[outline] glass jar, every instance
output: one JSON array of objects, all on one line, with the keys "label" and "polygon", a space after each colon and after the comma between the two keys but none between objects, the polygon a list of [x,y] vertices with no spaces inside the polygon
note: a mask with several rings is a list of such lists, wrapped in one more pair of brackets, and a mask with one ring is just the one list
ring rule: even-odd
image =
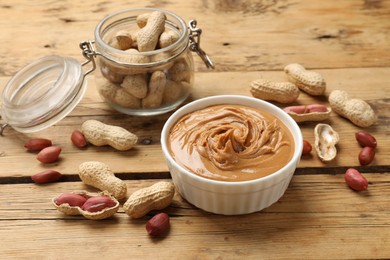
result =
[{"label": "glass jar", "polygon": [[[95,32],[95,52],[99,53],[97,61],[99,69],[95,75],[97,88],[102,98],[116,110],[129,115],[152,115],[161,114],[172,110],[179,106],[188,96],[193,85],[194,71],[194,65],[189,46],[189,33],[185,22],[175,14],[158,9],[148,8],[123,10],[108,16],[97,25]],[[137,17],[149,16],[156,11],[162,12],[166,18],[164,33],[176,40],[167,46],[161,40],[155,44],[156,48],[149,51],[140,51],[141,47],[134,36],[141,30],[155,29],[157,26],[141,29],[137,24]],[[128,42],[121,45],[117,43],[121,39]],[[152,37],[148,41],[154,41]]]},{"label": "glass jar", "polygon": [[[196,51],[204,60],[208,66],[213,66],[206,54],[202,52],[198,44],[201,30],[196,27],[196,22],[190,21],[189,31],[185,22],[175,14],[164,10],[152,8],[138,8],[125,10],[109,15],[96,26],[94,48],[92,52],[93,58],[97,58],[98,70],[96,74],[96,84],[100,95],[109,105],[119,112],[130,115],[143,116],[162,114],[177,108],[190,94],[194,77],[194,64],[191,51]],[[198,41],[194,41],[196,36]]]},{"label": "glass jar", "polygon": [[[1,121],[0,130],[0,136],[7,125],[20,132],[35,132],[51,126],[59,121],[72,111],[82,98],[87,86],[86,75],[96,70],[96,84],[100,94],[106,102],[116,110],[128,115],[145,116],[161,114],[177,108],[188,96],[193,83],[194,73],[194,67],[191,52],[195,52],[200,56],[207,66],[213,68],[213,64],[207,55],[199,46],[201,29],[197,28],[195,20],[190,21],[188,27],[182,19],[173,13],[164,10],[151,8],[125,9],[108,16],[98,23],[95,32],[95,41],[86,41],[79,44],[84,56],[87,60],[82,64],[72,58],[53,56],[44,57],[26,66],[13,76],[3,90],[0,114]],[[112,39],[118,40],[118,34],[122,31],[133,33],[138,30],[137,19],[138,15],[156,12],[162,12],[166,18],[163,25],[166,32],[170,32],[175,41],[168,45],[159,47],[155,50],[141,52],[118,49],[116,45],[112,44]],[[88,64],[92,64],[91,68],[84,73],[83,67]]]}]

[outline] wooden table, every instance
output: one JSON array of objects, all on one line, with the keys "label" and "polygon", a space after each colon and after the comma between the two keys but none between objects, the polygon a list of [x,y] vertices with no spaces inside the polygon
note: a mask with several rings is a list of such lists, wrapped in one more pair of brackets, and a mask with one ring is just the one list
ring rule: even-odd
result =
[{"label": "wooden table", "polygon": [[[301,63],[309,69],[320,72],[327,81],[326,96],[315,98],[302,93],[297,104],[326,103],[330,91],[337,89],[346,90],[351,96],[366,100],[380,116],[374,126],[365,129],[375,136],[379,144],[374,162],[368,166],[360,167],[357,156],[360,149],[353,134],[361,129],[333,113],[327,122],[340,134],[337,159],[328,163],[321,162],[315,153],[302,159],[286,193],[277,203],[257,213],[239,216],[214,215],[195,208],[176,194],[172,205],[165,210],[171,217],[171,227],[168,235],[161,239],[152,239],[146,234],[145,223],[153,214],[133,221],[121,209],[114,217],[101,221],[91,221],[79,216],[65,216],[54,209],[51,203],[52,198],[66,191],[80,190],[97,191],[81,182],[77,174],[78,165],[88,160],[97,160],[108,164],[118,177],[126,181],[129,194],[140,188],[151,185],[162,179],[170,181],[170,175],[163,157],[160,144],[160,131],[170,114],[143,118],[123,115],[115,112],[102,102],[95,89],[93,76],[88,77],[88,90],[82,101],[72,113],[56,125],[35,134],[23,134],[7,127],[0,142],[0,259],[279,259],[390,259],[390,111],[389,107],[390,87],[390,2],[377,0],[339,0],[317,1],[306,0],[262,1],[249,0],[235,1],[222,0],[212,1],[81,1],[16,0],[12,1],[0,1],[0,89],[23,66],[42,56],[55,54],[83,60],[78,44],[83,40],[92,39],[95,26],[105,15],[122,9],[146,6],[167,9],[177,14],[187,21],[196,18],[203,31],[202,46],[212,58],[216,66],[215,70],[207,70],[199,58],[195,56],[196,81],[191,100],[218,94],[237,94],[250,96],[249,85],[252,80],[261,77],[276,81],[286,80],[282,68],[289,63]],[[88,119],[97,119],[109,124],[119,125],[137,134],[140,140],[135,148],[126,152],[118,152],[109,147],[89,147],[82,150],[75,148],[70,141],[70,133]],[[22,145],[31,137],[47,137],[63,148],[60,161],[43,166]],[[369,189],[363,192],[355,192],[347,187],[344,181],[344,172],[349,167],[354,167],[361,171],[369,181]],[[56,169],[66,176],[59,182],[46,185],[35,185],[29,176],[45,169]],[[316,123],[300,124],[304,138],[314,143],[313,129]]]}]

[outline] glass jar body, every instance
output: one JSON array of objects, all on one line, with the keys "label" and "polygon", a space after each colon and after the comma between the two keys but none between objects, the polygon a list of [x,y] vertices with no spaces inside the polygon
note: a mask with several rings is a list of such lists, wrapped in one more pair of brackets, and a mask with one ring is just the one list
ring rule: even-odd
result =
[{"label": "glass jar body", "polygon": [[[187,26],[181,18],[172,13],[158,9],[148,8],[140,8],[138,9],[127,9],[108,16],[99,23],[95,31],[95,44],[97,56],[97,64],[98,68],[95,73],[96,83],[99,94],[111,107],[122,113],[131,115],[144,116],[162,114],[177,108],[189,95],[193,86],[194,68],[192,53],[188,47],[189,41]],[[150,15],[154,12],[162,12],[166,18],[163,31],[153,50],[139,51],[137,36],[140,30],[146,30],[148,25],[142,28],[137,24],[137,17]],[[166,46],[161,40],[164,33],[172,35],[175,40]],[[117,42],[128,40],[127,46]],[[154,27],[149,25],[149,29]]]}]

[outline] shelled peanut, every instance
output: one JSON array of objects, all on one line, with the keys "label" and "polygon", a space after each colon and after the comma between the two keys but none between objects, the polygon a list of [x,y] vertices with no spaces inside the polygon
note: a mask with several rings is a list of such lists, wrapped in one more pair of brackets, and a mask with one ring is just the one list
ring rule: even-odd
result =
[{"label": "shelled peanut", "polygon": [[274,82],[264,79],[260,78],[251,82],[251,86],[250,91],[253,96],[260,99],[267,100],[275,101],[281,103],[291,103],[297,100],[299,96],[300,92],[298,88],[294,84],[287,82]]},{"label": "shelled peanut", "polygon": [[324,95],[326,88],[326,83],[322,75],[316,72],[305,69],[302,65],[296,63],[285,65],[284,71],[287,76],[288,82],[274,82],[262,78],[252,81],[250,91],[254,97],[266,100],[276,101],[280,103],[291,103],[297,100],[301,90],[311,95],[315,96]]},{"label": "shelled peanut", "polygon": [[[179,33],[172,28],[166,26],[166,17],[164,13],[159,11],[154,12],[141,14],[137,18],[137,29],[126,27],[115,33],[106,42],[112,47],[117,49],[123,51],[123,55],[118,56],[116,62],[99,56],[99,61],[102,78],[97,79],[98,90],[101,96],[110,104],[114,107],[118,107],[126,109],[152,109],[183,101],[188,96],[189,90],[192,80],[193,74],[189,59],[193,58],[185,53],[173,59],[170,52],[163,50],[179,40]],[[151,53],[157,50],[161,51]]]},{"label": "shelled peanut", "polygon": [[300,89],[305,92],[311,95],[316,96],[324,94],[326,88],[326,84],[325,80],[322,75],[317,72],[311,71],[305,68],[300,64],[294,63],[286,66],[284,69],[289,81],[296,85]]},{"label": "shelled peanut", "polygon": [[153,210],[160,210],[165,208],[171,204],[173,197],[175,193],[175,188],[173,183],[161,181],[149,187],[143,188],[134,192],[128,199],[123,206],[124,211],[132,218],[141,218],[149,212]]},{"label": "shelled peanut", "polygon": [[95,161],[88,161],[90,162],[85,162],[79,165],[79,176],[83,183],[92,186],[101,190],[109,192],[114,197],[117,199],[122,199],[126,197],[127,191],[127,187],[125,182],[115,176],[111,169],[105,164],[101,162]]},{"label": "shelled peanut", "polygon": [[121,127],[112,125],[105,124],[97,120],[86,120],[81,127],[81,132],[86,141],[96,146],[103,146],[108,145],[112,147],[117,150],[124,151],[131,149],[138,141],[138,137],[134,134]]},{"label": "shelled peanut", "polygon": [[363,100],[354,98],[350,98],[350,97],[346,91],[339,90],[335,90],[330,93],[329,97],[329,101],[330,105],[335,112],[341,116],[348,119],[354,124],[360,127],[368,127],[372,125],[376,122],[377,118],[375,112],[367,102]]}]

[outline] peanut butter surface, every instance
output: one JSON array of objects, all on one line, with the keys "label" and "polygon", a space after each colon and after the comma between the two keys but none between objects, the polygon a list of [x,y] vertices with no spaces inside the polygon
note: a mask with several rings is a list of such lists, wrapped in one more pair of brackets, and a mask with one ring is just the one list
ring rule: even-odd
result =
[{"label": "peanut butter surface", "polygon": [[243,181],[256,179],[270,174],[282,168],[292,158],[294,150],[294,141],[291,133],[279,119],[265,111],[239,105],[215,105],[185,115],[172,127],[168,143],[170,151],[175,161],[195,174],[212,179],[226,181]]}]

